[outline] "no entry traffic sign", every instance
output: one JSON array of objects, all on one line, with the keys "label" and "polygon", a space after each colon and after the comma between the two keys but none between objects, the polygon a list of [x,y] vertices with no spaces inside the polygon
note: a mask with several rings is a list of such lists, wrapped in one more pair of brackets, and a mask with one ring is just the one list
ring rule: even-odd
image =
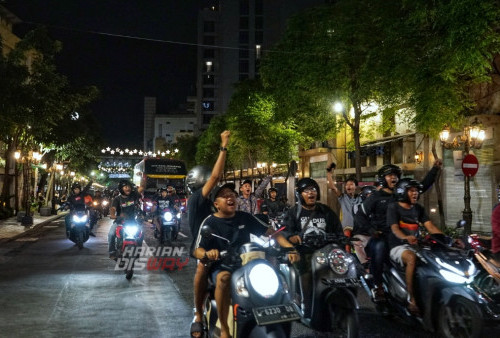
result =
[{"label": "no entry traffic sign", "polygon": [[462,164],[462,170],[464,174],[465,175],[471,177],[475,176],[478,171],[479,167],[479,163],[477,157],[471,154],[467,154],[463,159]]}]

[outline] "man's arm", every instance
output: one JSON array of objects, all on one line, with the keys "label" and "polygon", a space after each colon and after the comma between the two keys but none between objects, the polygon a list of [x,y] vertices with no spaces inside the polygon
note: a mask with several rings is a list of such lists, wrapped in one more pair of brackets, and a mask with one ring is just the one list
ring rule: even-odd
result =
[{"label": "man's arm", "polygon": [[333,178],[333,169],[329,171],[327,169],[327,186],[328,188],[333,190],[338,198],[339,197],[340,197],[342,193],[337,187]]},{"label": "man's arm", "polygon": [[430,220],[423,223],[424,227],[428,230],[430,234],[440,234],[442,233]]},{"label": "man's arm", "polygon": [[416,244],[418,241],[416,237],[411,235],[405,235],[400,229],[398,224],[392,224],[391,227],[391,229],[394,235],[398,238],[402,240],[407,240],[409,244]]},{"label": "man's arm", "polygon": [[432,168],[431,169],[424,178],[421,183],[423,188],[422,193],[426,191],[433,185],[436,178],[439,172],[442,167],[442,160],[440,159],[436,159]]},{"label": "man's arm", "polygon": [[264,189],[270,182],[272,178],[272,172],[271,174],[265,177],[262,181],[258,187],[255,192],[255,196],[259,198],[262,197]]},{"label": "man's arm", "polygon": [[[203,198],[207,198],[212,190],[217,184],[224,170],[225,162],[227,154],[227,150],[220,150],[219,155],[213,168],[211,175],[207,181],[202,188],[202,193]],[[230,135],[230,131],[226,130],[221,133],[221,149],[227,148],[228,143]]]}]

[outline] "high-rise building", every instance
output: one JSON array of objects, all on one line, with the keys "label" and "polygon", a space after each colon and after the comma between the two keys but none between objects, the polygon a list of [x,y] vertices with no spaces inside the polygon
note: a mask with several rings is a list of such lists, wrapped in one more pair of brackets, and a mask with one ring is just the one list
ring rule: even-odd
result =
[{"label": "high-rise building", "polygon": [[235,84],[242,80],[257,78],[259,73],[259,63],[262,57],[280,38],[285,31],[288,18],[292,15],[308,7],[328,2],[328,0],[214,0],[204,1],[198,17],[197,95],[197,105],[195,110],[197,119],[197,130],[205,130],[213,116],[226,112]]}]

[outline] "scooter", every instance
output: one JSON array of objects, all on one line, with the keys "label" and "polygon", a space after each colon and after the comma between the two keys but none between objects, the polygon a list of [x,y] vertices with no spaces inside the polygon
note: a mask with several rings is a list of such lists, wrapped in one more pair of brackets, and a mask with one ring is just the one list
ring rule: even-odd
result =
[{"label": "scooter", "polygon": [[115,244],[118,255],[118,263],[120,267],[125,267],[124,271],[125,273],[126,279],[130,280],[134,273],[133,267],[135,262],[139,255],[137,248],[141,247],[144,237],[142,229],[142,221],[136,217],[135,219],[119,220],[116,229],[116,239]]},{"label": "scooter", "polygon": [[[295,246],[301,254],[301,260],[310,257],[311,271],[311,284],[312,291],[311,304],[302,304],[300,295],[307,291],[302,289],[298,272],[287,264],[280,264],[280,270],[290,288],[296,294],[293,298],[299,309],[300,319],[302,324],[317,331],[338,333],[348,337],[359,337],[359,322],[358,317],[359,305],[356,297],[357,291],[361,286],[359,276],[364,270],[354,257],[345,251],[345,245],[352,239],[334,234],[328,234],[318,229],[312,228],[310,232],[304,234],[302,244]],[[304,310],[308,306],[310,310],[310,316],[306,317]]]},{"label": "scooter", "polygon": [[[203,226],[201,232],[203,236],[214,236],[225,240],[228,244],[227,251],[220,252],[221,267],[231,272],[231,305],[228,321],[232,337],[237,338],[247,337],[278,338],[289,337],[291,332],[291,322],[300,319],[299,311],[296,305],[291,300],[288,287],[279,271],[266,259],[266,253],[280,259],[284,259],[288,250],[275,248],[271,245],[252,243],[245,244],[239,248],[233,247],[228,239],[215,235],[208,226]],[[208,337],[218,337],[220,333],[220,325],[217,313],[217,305],[215,299],[215,282],[209,279],[208,293],[205,302],[205,312],[204,319],[207,325],[207,331]]]},{"label": "scooter", "polygon": [[161,245],[168,243],[177,239],[180,228],[182,214],[181,211],[177,212],[173,209],[168,208],[161,211],[160,215],[161,229],[159,233],[155,228],[154,236],[159,239]]},{"label": "scooter", "polygon": [[[480,294],[483,300],[483,309],[487,319],[497,322],[500,321],[500,263],[494,259],[490,250],[491,246],[491,239],[484,238],[476,234],[471,234],[462,239],[466,250],[470,250],[470,254],[479,271],[477,275],[474,279],[473,286],[474,290]],[[463,227],[465,221],[458,221],[457,228]]]},{"label": "scooter", "polygon": [[[410,313],[407,309],[408,300],[409,296],[405,280],[405,269],[394,261],[385,266],[383,274],[383,286],[385,290],[387,301],[382,304],[378,303],[377,310],[384,315],[396,315],[412,324],[420,323],[424,329],[434,332],[438,331],[442,337],[480,337],[483,324],[483,318],[480,306],[481,300],[479,296],[472,288],[472,284],[477,272],[475,265],[467,256],[462,249],[451,247],[443,234],[428,235],[415,246],[417,261],[414,280],[415,297],[422,314],[420,317]],[[371,294],[363,275],[361,278],[368,294]]]},{"label": "scooter", "polygon": [[[79,249],[83,249],[83,244],[89,239],[90,231],[90,216],[88,208],[84,205],[76,205],[71,211],[69,215],[70,223],[70,227],[69,232],[67,235],[69,239],[77,245]],[[68,205],[66,204],[60,208],[63,208]]]}]

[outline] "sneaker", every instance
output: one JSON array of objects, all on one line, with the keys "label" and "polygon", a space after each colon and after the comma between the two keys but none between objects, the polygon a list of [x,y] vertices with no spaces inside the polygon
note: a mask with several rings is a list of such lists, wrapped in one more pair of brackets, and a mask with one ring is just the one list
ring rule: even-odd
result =
[{"label": "sneaker", "polygon": [[385,293],[382,287],[376,287],[372,289],[371,290],[372,298],[375,303],[379,302],[383,302],[386,300],[385,295]]}]

